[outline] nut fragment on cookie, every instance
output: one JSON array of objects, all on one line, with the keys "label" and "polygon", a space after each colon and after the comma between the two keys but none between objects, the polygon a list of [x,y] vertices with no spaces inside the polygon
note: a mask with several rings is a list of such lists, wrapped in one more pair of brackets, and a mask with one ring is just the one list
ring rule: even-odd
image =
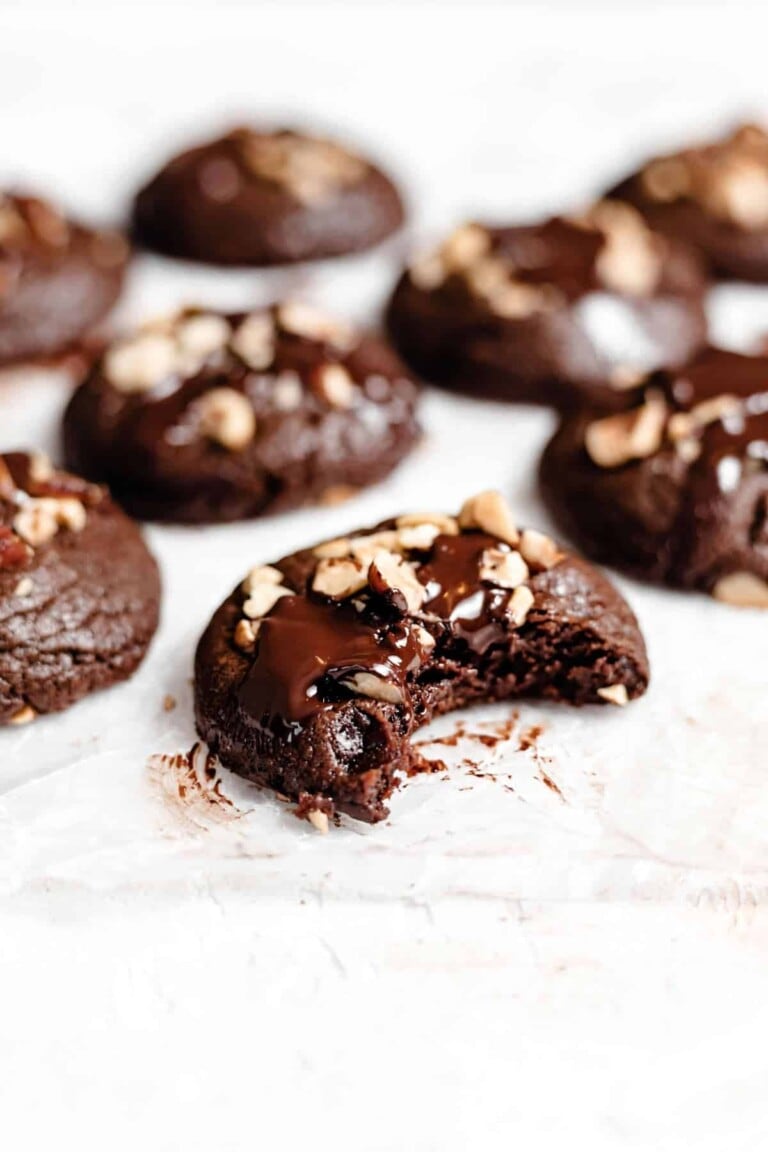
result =
[{"label": "nut fragment on cookie", "polygon": [[242,650],[249,652],[254,650],[260,626],[260,621],[242,618],[238,622],[235,628],[233,637],[235,645]]},{"label": "nut fragment on cookie", "polygon": [[320,834],[327,834],[329,830],[329,822],[328,815],[324,812],[318,809],[312,809],[307,814],[307,819]]},{"label": "nut fragment on cookie", "polygon": [[268,368],[273,362],[275,349],[274,326],[271,316],[267,313],[250,313],[239,325],[230,340],[230,348],[252,369],[258,371]]},{"label": "nut fragment on cookie", "polygon": [[279,324],[283,331],[311,340],[325,342],[340,350],[346,350],[354,345],[355,339],[352,327],[328,315],[320,309],[300,301],[289,301],[279,307],[277,315]]},{"label": "nut fragment on cookie", "polygon": [[30,577],[23,577],[17,584],[13,591],[13,596],[16,598],[27,598],[34,590],[34,583]]},{"label": "nut fragment on cookie", "polygon": [[151,390],[175,372],[177,361],[177,348],[174,340],[168,336],[152,332],[145,332],[116,344],[105,354],[104,369],[106,378],[118,390],[127,393],[140,393]]},{"label": "nut fragment on cookie", "polygon": [[528,564],[547,570],[551,568],[563,557],[554,540],[544,533],[530,529],[525,529],[521,534],[519,544],[519,551],[523,558]]},{"label": "nut fragment on cookie", "polygon": [[38,547],[50,541],[56,534],[60,526],[78,532],[85,526],[87,515],[84,507],[80,501],[74,498],[57,499],[46,497],[29,499],[14,517],[13,524],[14,531],[33,548]]},{"label": "nut fragment on cookie", "polygon": [[520,537],[513,518],[511,510],[501,493],[495,490],[488,490],[469,498],[463,505],[458,518],[459,526],[463,529],[478,529],[511,545],[516,545]]},{"label": "nut fragment on cookie", "polygon": [[36,711],[29,705],[25,705],[16,713],[10,718],[9,723],[15,726],[23,726],[35,720],[37,716]]},{"label": "nut fragment on cookie", "polygon": [[226,387],[219,387],[211,390],[200,397],[192,406],[199,423],[200,432],[229,451],[241,451],[253,441],[256,433],[256,418],[251,404],[247,397],[234,389]]},{"label": "nut fragment on cookie", "polygon": [[397,685],[371,672],[360,671],[339,681],[345,686],[362,696],[389,703],[401,703],[403,699],[403,693]]},{"label": "nut fragment on cookie", "polygon": [[403,595],[408,611],[417,612],[423,605],[427,592],[425,586],[418,580],[414,566],[395,553],[382,550],[376,553],[369,567],[368,580],[373,590],[380,593],[393,592]]},{"label": "nut fragment on cookie", "polygon": [[597,695],[608,702],[620,707],[626,706],[628,702],[628,695],[626,687],[622,682],[597,689]]},{"label": "nut fragment on cookie", "polygon": [[312,582],[312,590],[335,599],[345,599],[366,586],[368,582],[366,570],[355,560],[330,558],[320,560],[315,571]]},{"label": "nut fragment on cookie", "polygon": [[479,571],[480,579],[491,583],[500,587],[513,589],[524,583],[530,574],[526,563],[520,553],[515,551],[503,551],[499,549],[486,549],[482,554]]},{"label": "nut fragment on cookie", "polygon": [[247,594],[251,593],[257,586],[265,584],[275,586],[283,583],[284,578],[282,572],[274,566],[268,565],[261,565],[252,569],[244,580],[242,585],[243,591]]},{"label": "nut fragment on cookie", "polygon": [[603,468],[618,467],[632,460],[645,458],[655,453],[661,447],[666,419],[667,409],[663,398],[659,393],[649,392],[644,403],[639,407],[594,421],[588,425],[585,434],[585,445],[587,452],[594,463]]},{"label": "nut fragment on cookie", "polygon": [[261,619],[271,610],[281,597],[295,595],[290,589],[276,585],[263,583],[254,587],[249,596],[245,601],[242,609],[245,616],[251,619]]},{"label": "nut fragment on cookie", "polygon": [[180,319],[175,333],[181,352],[190,358],[190,363],[196,367],[211,355],[225,347],[230,336],[230,326],[223,317],[212,313],[203,313]]},{"label": "nut fragment on cookie", "polygon": [[358,391],[354,381],[347,370],[341,364],[327,364],[321,366],[316,370],[314,383],[317,392],[331,407],[339,409],[347,409],[353,406]]},{"label": "nut fragment on cookie", "polygon": [[396,520],[396,527],[400,529],[427,525],[436,527],[440,535],[457,535],[459,531],[459,526],[455,517],[438,513],[409,513],[399,516]]},{"label": "nut fragment on cookie", "polygon": [[508,602],[506,610],[507,614],[514,624],[518,626],[524,623],[530,610],[534,603],[534,595],[531,589],[526,584],[522,584],[515,588]]},{"label": "nut fragment on cookie", "polygon": [[734,606],[743,607],[768,608],[768,583],[753,573],[745,571],[737,571],[721,577],[714,586],[712,595],[720,601]]}]

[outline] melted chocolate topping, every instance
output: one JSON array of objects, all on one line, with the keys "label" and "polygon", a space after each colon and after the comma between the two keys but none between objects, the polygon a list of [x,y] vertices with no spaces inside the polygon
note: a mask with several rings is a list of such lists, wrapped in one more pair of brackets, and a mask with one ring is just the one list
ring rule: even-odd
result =
[{"label": "melted chocolate topping", "polygon": [[406,701],[404,689],[408,679],[422,665],[424,653],[416,628],[439,621],[441,630],[466,643],[479,657],[504,639],[509,630],[503,619],[510,592],[480,582],[479,563],[485,549],[507,547],[491,536],[476,531],[457,536],[441,535],[436,538],[430,557],[418,570],[418,577],[427,589],[427,598],[417,619],[406,615],[393,620],[369,588],[346,601],[332,602],[313,593],[282,597],[261,624],[256,655],[237,692],[239,704],[251,723],[289,733],[298,731],[309,717],[354,693],[342,683],[357,672],[368,672],[395,686]]}]

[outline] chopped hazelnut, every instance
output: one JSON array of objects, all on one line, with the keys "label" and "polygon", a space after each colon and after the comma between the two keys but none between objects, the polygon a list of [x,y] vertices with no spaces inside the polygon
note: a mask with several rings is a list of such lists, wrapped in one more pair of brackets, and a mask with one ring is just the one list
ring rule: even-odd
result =
[{"label": "chopped hazelnut", "polygon": [[585,437],[585,447],[592,461],[602,468],[614,468],[636,459],[642,459],[651,455],[661,447],[667,411],[665,401],[659,393],[649,392],[644,403],[639,407],[594,421],[587,426]]},{"label": "chopped hazelnut", "polygon": [[24,577],[19,580],[13,592],[14,597],[19,598],[26,598],[34,591],[34,583],[30,577]]},{"label": "chopped hazelnut", "polygon": [[351,540],[345,537],[331,540],[316,546],[313,550],[313,554],[319,558],[339,558],[351,556]]},{"label": "chopped hazelnut", "polygon": [[419,644],[425,653],[432,651],[436,644],[435,638],[424,626],[418,625],[414,628],[414,634]]},{"label": "chopped hazelnut", "polygon": [[250,368],[256,371],[264,370],[272,364],[274,357],[274,326],[271,316],[267,313],[250,313],[240,324],[230,340],[230,347],[246,364]]},{"label": "chopped hazelnut", "polygon": [[446,276],[446,267],[439,253],[430,253],[417,258],[409,265],[408,274],[413,284],[422,291],[433,291],[444,283]]},{"label": "chopped hazelnut", "polygon": [[398,529],[427,525],[437,527],[438,534],[449,535],[458,535],[459,527],[457,521],[454,517],[437,513],[408,513],[397,517],[396,524]]},{"label": "chopped hazelnut", "polygon": [[516,545],[520,537],[513,519],[511,509],[500,492],[492,489],[469,498],[464,504],[459,514],[458,522],[461,529],[478,529],[510,545]]},{"label": "chopped hazelnut", "polygon": [[523,584],[514,589],[507,605],[507,614],[515,625],[519,626],[523,624],[534,602],[534,595],[530,588]]},{"label": "chopped hazelnut", "polygon": [[608,702],[620,707],[626,706],[628,702],[628,694],[625,684],[619,683],[597,689],[597,695]]},{"label": "chopped hazelnut", "polygon": [[296,595],[291,590],[282,586],[273,585],[264,583],[255,586],[243,605],[243,614],[250,619],[260,619],[266,615],[282,597]]},{"label": "chopped hazelnut", "polygon": [[243,618],[238,621],[234,631],[234,642],[237,647],[244,651],[250,652],[254,650],[256,641],[260,627],[260,620],[253,621],[248,619]]},{"label": "chopped hazelnut", "polygon": [[347,409],[353,406],[358,391],[353,379],[347,370],[340,364],[327,364],[319,367],[314,374],[314,381],[317,391],[321,398],[333,407],[339,409]]},{"label": "chopped hazelnut", "polygon": [[285,331],[310,340],[325,342],[343,351],[354,345],[355,339],[351,327],[308,304],[298,301],[284,303],[278,310],[278,320],[281,328]]},{"label": "chopped hazelnut", "polygon": [[13,521],[14,531],[34,549],[50,541],[56,535],[59,526],[57,502],[51,498],[40,498],[28,500],[16,514]]},{"label": "chopped hazelnut", "polygon": [[720,601],[734,606],[745,607],[768,608],[768,582],[755,574],[745,571],[737,571],[721,577],[716,583],[713,589],[713,596]]},{"label": "chopped hazelnut", "polygon": [[521,535],[519,545],[519,550],[524,559],[529,564],[544,569],[551,569],[563,556],[552,538],[541,532],[526,528]]},{"label": "chopped hazelnut", "polygon": [[275,379],[272,391],[272,400],[276,408],[283,412],[294,411],[300,406],[304,393],[302,382],[297,373],[290,371],[280,373]]},{"label": "chopped hazelnut", "polygon": [[278,569],[270,565],[264,565],[255,567],[249,572],[242,585],[243,591],[247,594],[251,593],[258,585],[266,584],[275,586],[283,583],[284,577],[282,572]]},{"label": "chopped hazelnut", "polygon": [[219,387],[210,390],[193,403],[192,407],[198,419],[201,433],[230,451],[241,451],[253,441],[256,433],[256,418],[251,404],[247,397],[234,389],[227,387]]},{"label": "chopped hazelnut", "polygon": [[327,834],[329,830],[329,822],[328,815],[324,812],[318,809],[313,809],[307,813],[307,818],[310,824],[321,834]]},{"label": "chopped hazelnut", "polygon": [[447,267],[452,270],[464,269],[472,265],[489,251],[491,241],[489,232],[480,225],[469,223],[458,227],[448,238],[442,246],[441,254]]},{"label": "chopped hazelnut", "polygon": [[373,590],[380,593],[387,592],[399,593],[403,596],[408,611],[417,612],[423,605],[426,595],[426,589],[417,578],[415,567],[400,556],[392,552],[381,550],[376,553],[369,567],[368,580]]},{"label": "chopped hazelnut", "polygon": [[481,558],[479,571],[480,579],[491,583],[500,587],[513,589],[524,583],[528,579],[529,573],[528,566],[518,551],[508,551],[492,548],[484,551]]},{"label": "chopped hazelnut", "polygon": [[184,366],[195,373],[209,356],[225,347],[230,336],[230,326],[223,317],[208,312],[183,318],[179,321],[175,334],[181,352],[186,362]]},{"label": "chopped hazelnut", "polygon": [[35,720],[37,716],[36,711],[29,705],[24,705],[21,709],[10,718],[9,722],[11,725],[20,726],[25,725]]},{"label": "chopped hazelnut", "polygon": [[177,365],[177,349],[175,341],[169,336],[156,332],[147,331],[127,340],[120,341],[106,352],[104,363],[104,370],[107,380],[118,390],[129,394],[149,391],[175,372]]},{"label": "chopped hazelnut", "polygon": [[360,695],[389,703],[400,703],[403,699],[402,692],[397,685],[371,672],[360,671],[340,681],[345,686]]},{"label": "chopped hazelnut", "polygon": [[320,559],[313,577],[312,589],[321,594],[337,599],[345,599],[366,586],[368,582],[366,569],[353,559]]}]

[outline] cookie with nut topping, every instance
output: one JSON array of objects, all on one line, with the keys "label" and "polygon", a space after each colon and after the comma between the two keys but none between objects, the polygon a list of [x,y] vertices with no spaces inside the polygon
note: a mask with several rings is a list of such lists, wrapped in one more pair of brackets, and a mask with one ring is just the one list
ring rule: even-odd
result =
[{"label": "cookie with nut topping", "polygon": [[159,572],[135,524],[114,504],[105,490],[68,473],[55,470],[44,455],[15,452],[0,455],[0,725],[24,725],[43,714],[67,708],[85,695],[128,678],[140,664],[157,627],[160,595]]},{"label": "cookie with nut topping", "polygon": [[457,516],[428,513],[407,514],[255,568],[218,609],[198,645],[195,666],[195,702],[198,731],[227,767],[299,801],[299,811],[321,827],[335,810],[372,823],[382,819],[400,774],[419,764],[410,736],[433,717],[476,701],[531,696],[576,703],[625,704],[645,692],[649,675],[644,643],[630,608],[602,574],[537,530],[519,528],[501,494],[490,490],[468,499]]},{"label": "cookie with nut topping", "polygon": [[427,379],[461,391],[513,401],[570,407],[589,402],[609,404],[646,369],[685,360],[703,343],[707,329],[702,303],[706,280],[699,259],[682,246],[649,231],[639,214],[627,206],[601,202],[579,217],[553,219],[528,227],[490,227],[475,223],[460,227],[435,251],[416,259],[402,276],[387,309],[388,326],[396,346],[411,365]]},{"label": "cookie with nut topping", "polygon": [[258,266],[287,264],[357,252],[375,245],[400,227],[404,217],[403,203],[392,180],[369,160],[334,141],[290,130],[266,131],[241,126],[222,137],[193,148],[172,159],[137,196],[134,209],[134,233],[143,245],[172,256],[209,263]]},{"label": "cookie with nut topping", "polygon": [[68,218],[53,204],[33,196],[0,193],[0,364],[46,356],[64,349],[81,338],[108,313],[120,294],[129,254],[128,244],[118,233],[92,230]]},{"label": "cookie with nut topping", "polygon": [[682,588],[704,590],[727,604],[768,608],[768,358],[708,347],[681,370],[654,372],[626,398],[626,409],[617,413],[585,412],[566,417],[543,454],[540,470],[542,489],[552,511],[565,530],[593,558],[622,568],[641,578]]},{"label": "cookie with nut topping", "polygon": [[130,512],[142,518],[193,523],[225,521],[258,516],[316,502],[335,502],[385,477],[413,447],[420,434],[415,414],[416,389],[395,354],[384,343],[304,303],[289,302],[249,313],[226,314],[194,309],[153,323],[111,345],[73,397],[64,418],[65,449],[69,465],[90,478],[108,483],[114,495]]},{"label": "cookie with nut topping", "polygon": [[630,204],[641,213],[654,230],[684,241],[698,250],[707,261],[713,273],[720,276],[762,283],[768,281],[768,131],[759,124],[744,124],[717,140],[654,158],[613,188],[607,196]]}]

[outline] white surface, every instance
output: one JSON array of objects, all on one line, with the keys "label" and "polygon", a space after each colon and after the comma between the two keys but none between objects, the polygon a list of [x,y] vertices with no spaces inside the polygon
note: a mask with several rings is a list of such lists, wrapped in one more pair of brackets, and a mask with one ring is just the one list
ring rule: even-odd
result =
[{"label": "white surface", "polygon": [[[225,775],[220,786],[234,808],[193,787],[182,804],[173,772],[152,754],[185,750],[192,742],[189,674],[194,643],[210,612],[245,569],[309,541],[409,506],[453,507],[470,491],[493,483],[505,489],[523,521],[547,526],[533,483],[533,463],[552,423],[547,413],[427,394],[423,414],[429,441],[389,482],[348,505],[241,527],[149,530],[165,578],[164,622],[145,666],[131,684],[93,698],[65,715],[0,737],[0,1137],[7,1149],[230,1150],[297,1147],[432,1150],[565,1148],[741,1151],[765,1144],[768,1010],[768,825],[766,617],[621,581],[647,634],[654,676],[649,696],[626,711],[523,706],[510,744],[491,751],[468,739],[446,775],[412,780],[393,801],[392,821],[373,830],[350,823],[323,838],[295,820],[281,803]],[[4,177],[28,176],[86,210],[114,216],[138,179],[169,146],[245,112],[290,109],[376,146],[410,183],[418,239],[465,214],[537,212],[577,201],[654,143],[756,107],[764,82],[765,22],[756,8],[600,11],[490,9],[455,8],[200,8],[7,9],[0,49],[0,153]],[[219,274],[148,259],[137,265],[123,317],[186,301],[241,302],[293,285],[357,317],[373,317],[392,283],[403,241],[370,256],[304,272]],[[36,372],[0,383],[0,449],[28,440],[53,447],[66,385]],[[719,338],[741,344],[768,325],[768,291],[724,287],[712,305]],[[462,719],[473,732],[505,720],[512,708],[480,709]],[[517,750],[520,732],[543,724],[535,750]],[[497,778],[473,776],[462,755]]]}]

